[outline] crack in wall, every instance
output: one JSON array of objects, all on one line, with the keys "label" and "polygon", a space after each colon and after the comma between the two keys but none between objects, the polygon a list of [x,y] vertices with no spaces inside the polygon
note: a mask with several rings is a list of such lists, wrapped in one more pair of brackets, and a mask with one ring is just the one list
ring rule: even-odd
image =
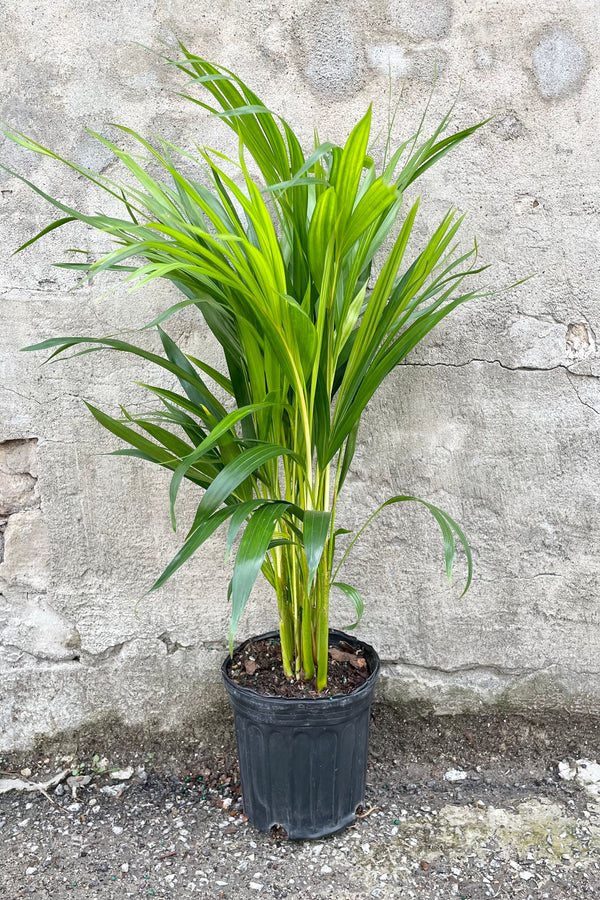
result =
[{"label": "crack in wall", "polygon": [[9,643],[2,643],[1,646],[3,650],[15,652],[19,654],[19,661],[21,657],[25,656],[33,660],[37,663],[49,663],[58,665],[66,663],[78,663],[80,660],[80,650],[73,650],[63,654],[55,654],[48,652],[30,650],[15,644]]},{"label": "crack in wall", "polygon": [[[54,300],[57,294],[61,294],[63,297],[68,296],[67,290],[61,287],[55,288],[45,288],[40,286],[43,284],[55,284],[56,282],[48,280],[44,280],[38,283],[39,287],[28,286],[25,290],[22,284],[15,286],[9,285],[0,287],[0,296],[5,296],[13,293],[18,295],[19,300],[23,296],[24,292],[28,294],[50,295]],[[82,295],[87,296],[92,293],[91,289],[87,288],[85,284],[78,288]],[[26,299],[21,302],[27,303]]]},{"label": "crack in wall", "polygon": [[[89,651],[78,645],[68,649],[64,652],[53,653],[48,651],[37,651],[12,643],[0,643],[0,649],[14,652],[33,660],[36,664],[41,663],[52,665],[73,664],[80,664],[86,667],[98,667],[111,660],[117,659],[126,647],[133,643],[136,639],[132,637],[115,643],[99,651]],[[220,653],[228,652],[228,645],[223,641],[200,641],[187,645],[182,644],[178,641],[173,639],[170,633],[166,631],[156,638],[165,645],[167,655],[171,655],[179,651],[214,651]]]},{"label": "crack in wall", "polygon": [[401,657],[394,659],[387,659],[381,658],[382,670],[389,669],[401,666],[419,673],[429,674],[435,677],[443,676],[446,680],[456,682],[456,676],[460,676],[474,674],[491,676],[509,683],[551,673],[565,673],[579,678],[583,676],[593,678],[600,678],[600,668],[596,671],[576,669],[556,663],[549,663],[545,665],[536,667],[505,667],[488,664],[470,663],[450,668],[419,663]]},{"label": "crack in wall", "polygon": [[178,651],[195,649],[195,644],[188,645],[184,645],[173,639],[171,635],[167,630],[157,637],[157,640],[161,641],[165,646],[167,655],[172,655]]},{"label": "crack in wall", "polygon": [[5,385],[1,385],[0,389],[6,392],[14,395],[25,401],[29,402],[33,402],[40,406],[43,406],[45,401],[38,400],[37,398],[25,395],[12,388],[10,388]]},{"label": "crack in wall", "polygon": [[201,641],[197,641],[188,645],[181,644],[180,642],[173,638],[169,631],[165,631],[156,638],[165,645],[168,656],[179,651],[207,651],[228,652],[229,648],[227,642],[223,641],[219,639],[214,641],[207,640]]},{"label": "crack in wall", "polygon": [[38,651],[29,649],[13,643],[2,643],[0,646],[3,650],[15,652],[32,660],[36,663],[43,663],[52,665],[75,664],[82,664],[86,667],[97,667],[108,661],[119,657],[126,646],[133,642],[132,637],[109,646],[100,651],[94,652],[75,647],[63,653],[54,653],[47,651]]},{"label": "crack in wall", "polygon": [[[541,366],[510,366],[497,359],[491,360],[487,359],[473,358],[461,363],[439,362],[416,362],[408,361],[401,363],[401,367],[410,367],[431,368],[436,367],[459,368],[465,368],[470,365],[475,364],[497,365],[501,368],[507,371],[520,372],[550,372],[559,370],[563,370],[570,376],[581,378],[591,378],[598,379],[599,376],[591,372],[585,373],[572,371],[571,367],[564,364],[559,364],[552,366],[545,367]],[[581,361],[577,361],[572,364],[576,365]]]},{"label": "crack in wall", "polygon": [[134,642],[132,637],[108,646],[100,651],[94,652],[83,649],[78,650],[78,658],[82,662],[91,667],[95,667],[109,660],[115,659],[120,656],[125,647]]},{"label": "crack in wall", "polygon": [[567,378],[569,383],[573,390],[577,398],[581,404],[589,409],[597,415],[600,415],[600,411],[593,405],[582,398],[576,385],[572,378],[576,373],[568,372]]},{"label": "crack in wall", "polygon": [[441,666],[419,663],[399,657],[395,659],[381,659],[382,665],[388,667],[403,666],[410,669],[415,669],[421,672],[430,673],[437,676],[441,675],[451,678],[456,675],[473,674],[491,675],[497,678],[508,679],[518,677],[527,677],[546,672],[556,666],[551,664],[540,667],[505,667],[488,664],[470,663],[449,668]]}]

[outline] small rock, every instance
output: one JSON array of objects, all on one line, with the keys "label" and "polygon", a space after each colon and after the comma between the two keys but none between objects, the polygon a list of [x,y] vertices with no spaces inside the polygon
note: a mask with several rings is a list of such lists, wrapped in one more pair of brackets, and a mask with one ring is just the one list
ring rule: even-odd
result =
[{"label": "small rock", "polygon": [[251,881],[249,884],[249,888],[256,891],[261,891],[263,887],[263,885],[257,882]]},{"label": "small rock", "polygon": [[21,770],[20,774],[25,777],[27,778],[31,777],[32,772],[30,768],[25,768]]},{"label": "small rock", "polygon": [[583,759],[579,759],[572,763],[567,761],[563,761],[558,764],[558,769],[559,775],[562,780],[570,781],[574,780],[578,784],[585,789],[587,793],[595,797],[600,797],[600,766],[595,760]]},{"label": "small rock", "polygon": [[326,864],[322,866],[320,871],[322,875],[327,875],[332,873],[333,869]]},{"label": "small rock", "polygon": [[467,772],[463,770],[457,769],[450,769],[445,773],[443,777],[445,781],[453,783],[464,781],[467,777]]},{"label": "small rock", "polygon": [[534,873],[530,871],[525,870],[521,870],[519,873],[520,878],[525,881],[527,881],[533,878],[534,878]]},{"label": "small rock", "polygon": [[112,778],[115,780],[119,780],[124,781],[130,779],[134,773],[134,767],[130,766],[124,769],[115,771],[110,773]]},{"label": "small rock", "polygon": [[73,799],[77,799],[77,788],[80,786],[84,786],[90,783],[93,778],[89,775],[82,775],[80,776],[71,776],[66,779],[67,784],[71,790]]},{"label": "small rock", "polygon": [[25,874],[29,876],[35,875],[37,872],[37,868],[35,867],[28,867]]},{"label": "small rock", "polygon": [[127,873],[129,870],[129,863],[126,862],[121,865],[121,871],[125,873]]},{"label": "small rock", "polygon": [[574,779],[577,773],[576,765],[573,765],[567,761],[561,761],[558,765],[558,772],[561,779],[570,781]]},{"label": "small rock", "polygon": [[92,779],[92,775],[80,775],[78,776],[70,776],[66,779],[66,783],[70,786],[86,785],[90,783]]},{"label": "small rock", "polygon": [[121,826],[114,825],[112,828],[113,833],[118,836],[122,834],[124,830],[125,829]]},{"label": "small rock", "polygon": [[117,798],[119,798],[127,788],[129,786],[121,783],[119,784],[111,785],[107,785],[99,789],[101,792],[110,796]]}]

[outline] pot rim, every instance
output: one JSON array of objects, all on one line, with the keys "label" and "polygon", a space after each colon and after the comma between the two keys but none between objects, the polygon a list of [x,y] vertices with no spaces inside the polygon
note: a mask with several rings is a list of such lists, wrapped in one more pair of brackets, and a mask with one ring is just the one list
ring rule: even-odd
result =
[{"label": "pot rim", "polygon": [[[346,705],[348,701],[372,690],[380,672],[381,664],[379,656],[372,646],[354,636],[337,629],[329,629],[329,638],[346,641],[365,650],[369,658],[369,662],[372,667],[371,672],[364,682],[348,694],[336,694],[325,698],[287,697],[260,693],[253,688],[240,685],[230,676],[227,670],[232,657],[228,654],[222,663],[221,672],[228,690],[232,690],[241,697],[258,698],[266,703],[273,702],[291,704],[306,704],[312,708],[326,707],[331,708],[340,703]],[[253,641],[265,639],[279,638],[279,631],[274,630],[258,635],[251,636],[234,648],[234,654]]]}]

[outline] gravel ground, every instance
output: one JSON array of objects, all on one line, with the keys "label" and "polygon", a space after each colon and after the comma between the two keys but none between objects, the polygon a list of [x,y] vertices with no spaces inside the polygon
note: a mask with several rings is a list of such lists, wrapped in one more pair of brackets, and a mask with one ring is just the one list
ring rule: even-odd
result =
[{"label": "gravel ground", "polygon": [[374,709],[367,797],[357,824],[338,835],[314,842],[295,842],[256,832],[243,817],[230,723],[220,723],[223,744],[219,752],[181,740],[166,747],[156,740],[134,751],[112,739],[101,749],[83,739],[76,757],[47,751],[45,755],[0,759],[1,779],[18,773],[26,781],[45,781],[68,768],[69,774],[45,793],[16,791],[0,794],[0,899],[7,900],[32,896],[59,898],[197,897],[202,898],[408,898],[515,898],[600,898],[600,801],[573,782],[559,778],[558,762],[583,758],[600,760],[600,720],[572,717],[533,723],[518,717],[465,717],[406,720],[387,706]]}]

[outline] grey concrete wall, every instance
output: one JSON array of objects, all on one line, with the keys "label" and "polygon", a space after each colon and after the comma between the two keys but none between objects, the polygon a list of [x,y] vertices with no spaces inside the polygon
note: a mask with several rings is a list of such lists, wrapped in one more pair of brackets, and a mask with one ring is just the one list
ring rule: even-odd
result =
[{"label": "grey concrete wall", "polygon": [[[375,105],[375,131],[386,124],[389,71],[396,95],[402,89],[397,136],[413,131],[438,69],[432,119],[448,106],[464,78],[455,116],[461,125],[495,114],[494,121],[421,181],[423,236],[453,202],[469,212],[466,234],[477,234],[483,258],[494,262],[493,284],[500,287],[534,271],[539,277],[514,290],[457,311],[392,377],[367,410],[345,500],[345,523],[351,528],[391,493],[412,492],[443,506],[462,523],[472,542],[476,569],[473,587],[463,600],[443,582],[440,535],[422,510],[391,509],[357,547],[346,574],[368,601],[360,635],[376,644],[385,662],[381,696],[446,713],[498,704],[522,710],[600,708],[600,478],[599,235],[600,205],[598,142],[599,46],[597,0],[369,0],[271,2],[220,0],[194,5],[177,0],[22,2],[1,4],[0,117],[79,163],[117,175],[112,158],[82,130],[86,125],[110,135],[113,120],[185,143],[232,146],[227,129],[169,92],[182,82],[134,41],[156,46],[176,35],[199,53],[234,68],[310,142],[315,122],[322,136],[341,140],[371,100]],[[0,749],[31,746],[36,737],[118,720],[125,725],[170,729],[205,725],[223,700],[217,677],[228,619],[223,541],[218,537],[157,595],[135,604],[178,547],[167,520],[168,477],[137,461],[102,456],[117,444],[89,418],[82,397],[114,413],[120,402],[138,409],[144,398],[132,382],[149,374],[143,366],[101,354],[47,367],[18,348],[50,336],[73,333],[106,334],[145,323],[174,299],[167,285],[132,294],[101,281],[74,293],[75,276],[49,265],[75,244],[94,255],[107,246],[97,234],[62,230],[13,258],[9,253],[54,217],[51,209],[16,179],[0,174]],[[51,161],[1,143],[0,159],[54,194],[93,210],[97,198],[84,181]],[[214,351],[194,316],[185,314],[169,324],[173,336],[198,355]],[[243,621],[240,636],[272,626],[275,606],[262,586]],[[188,490],[180,511],[183,520],[193,512],[195,494]],[[333,623],[347,622],[349,609],[335,606]]]}]

